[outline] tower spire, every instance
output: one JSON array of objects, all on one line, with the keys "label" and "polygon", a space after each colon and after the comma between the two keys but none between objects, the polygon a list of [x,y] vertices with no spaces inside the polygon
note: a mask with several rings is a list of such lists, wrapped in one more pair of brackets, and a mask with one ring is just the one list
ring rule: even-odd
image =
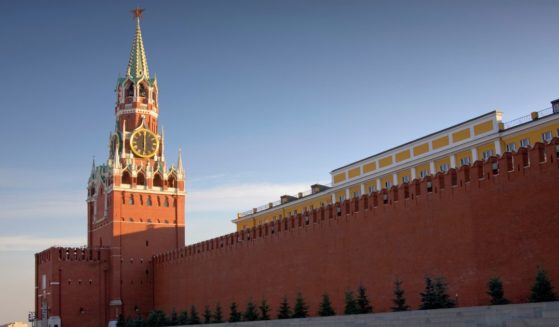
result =
[{"label": "tower spire", "polygon": [[182,174],[184,173],[184,171],[182,159],[182,150],[183,149],[179,148],[178,155],[177,168],[179,173]]},{"label": "tower spire", "polygon": [[142,78],[149,79],[149,71],[143,43],[141,30],[140,25],[140,19],[144,10],[143,8],[136,7],[132,12],[136,21],[136,27],[135,38],[134,38],[131,51],[127,69],[127,76],[135,81],[139,80]]}]

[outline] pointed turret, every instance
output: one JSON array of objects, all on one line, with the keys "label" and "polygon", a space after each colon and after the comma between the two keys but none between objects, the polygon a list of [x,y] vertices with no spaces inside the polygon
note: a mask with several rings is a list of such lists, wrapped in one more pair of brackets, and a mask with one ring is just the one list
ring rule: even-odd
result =
[{"label": "pointed turret", "polygon": [[140,8],[136,8],[133,12],[136,20],[136,29],[135,38],[134,38],[131,51],[127,69],[127,77],[135,81],[137,81],[143,78],[149,81],[149,71],[146,57],[144,47],[140,25],[140,18],[144,10]]},{"label": "pointed turret", "polygon": [[165,162],[165,158],[164,149],[165,151],[164,144],[165,144],[164,141],[164,128],[162,128],[161,137],[161,161]]},{"label": "pointed turret", "polygon": [[124,120],[122,124],[122,129],[121,133],[122,137],[122,159],[125,159],[126,157],[126,150],[125,152],[126,144],[126,120]]},{"label": "pointed turret", "polygon": [[96,166],[95,161],[95,157],[93,157],[92,164],[91,172],[91,176],[92,178],[95,174]]},{"label": "pointed turret", "polygon": [[184,171],[182,159],[182,150],[183,149],[179,148],[178,155],[177,166],[177,170],[180,175],[184,174]]},{"label": "pointed turret", "polygon": [[119,150],[119,146],[118,143],[115,143],[114,155],[113,162],[113,168],[118,169],[122,168],[121,167],[120,162]]}]

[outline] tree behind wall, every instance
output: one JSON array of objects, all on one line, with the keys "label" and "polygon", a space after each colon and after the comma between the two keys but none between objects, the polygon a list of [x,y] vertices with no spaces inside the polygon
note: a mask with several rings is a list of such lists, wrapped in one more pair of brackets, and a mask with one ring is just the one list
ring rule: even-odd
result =
[{"label": "tree behind wall", "polygon": [[229,322],[237,322],[241,321],[241,314],[238,310],[237,305],[235,302],[233,302],[230,307],[230,311]]},{"label": "tree behind wall", "polygon": [[395,312],[403,311],[407,311],[410,307],[406,304],[405,293],[404,289],[402,287],[402,282],[398,277],[394,282],[394,298],[393,300],[394,306],[390,309]]},{"label": "tree behind wall", "polygon": [[253,302],[252,300],[249,300],[244,314],[243,317],[245,321],[254,321],[258,319],[258,314],[256,306]]},{"label": "tree behind wall", "polygon": [[494,277],[489,280],[487,285],[488,289],[487,293],[491,298],[491,304],[494,305],[501,305],[509,303],[509,302],[504,296],[504,291],[502,282],[500,278],[501,277]]},{"label": "tree behind wall", "polygon": [[438,277],[433,280],[432,278],[426,276],[425,281],[425,287],[424,292],[420,293],[421,297],[421,302],[420,309],[423,310],[433,309],[450,308],[454,307],[455,305],[454,301],[448,296],[447,289],[447,285],[442,277]]},{"label": "tree behind wall", "polygon": [[119,327],[126,327],[126,322],[123,315],[119,313],[116,326]]},{"label": "tree behind wall", "polygon": [[331,316],[335,315],[335,312],[331,304],[331,302],[328,294],[326,293],[324,294],[323,294],[321,302],[319,306],[318,315],[321,316]]},{"label": "tree behind wall", "polygon": [[557,297],[553,290],[554,289],[548,276],[546,271],[542,267],[538,267],[538,269],[535,281],[531,291],[530,302],[539,302],[556,301]]},{"label": "tree behind wall", "polygon": [[175,308],[173,308],[168,323],[169,326],[175,326],[179,325],[178,316],[177,312],[176,312]]},{"label": "tree behind wall", "polygon": [[209,306],[207,305],[206,304],[203,315],[204,320],[204,324],[208,324],[211,323],[212,319],[212,314]]},{"label": "tree behind wall", "polygon": [[263,299],[259,307],[260,315],[260,320],[270,320],[270,316],[269,313],[270,309],[268,304],[266,300],[264,299]]},{"label": "tree behind wall", "polygon": [[358,288],[358,294],[356,303],[357,305],[357,313],[361,314],[365,314],[372,313],[373,309],[370,303],[366,294],[366,290],[361,284]]},{"label": "tree behind wall", "polygon": [[287,297],[285,296],[280,304],[280,306],[278,312],[278,316],[277,314],[278,319],[290,319],[292,314],[291,309],[288,303]]},{"label": "tree behind wall", "polygon": [[159,327],[166,326],[167,324],[167,319],[164,312],[160,310],[154,310],[148,315],[147,322],[147,326],[154,327]]},{"label": "tree behind wall", "polygon": [[193,304],[191,307],[189,324],[200,324],[200,319],[196,308]]},{"label": "tree behind wall", "polygon": [[345,292],[344,302],[345,302],[344,314],[347,315],[357,314],[358,313],[357,304],[354,297],[353,292],[349,290]]},{"label": "tree behind wall", "polygon": [[308,306],[307,306],[301,293],[299,292],[298,292],[296,297],[294,309],[293,318],[304,318],[308,316]]},{"label": "tree behind wall", "polygon": [[213,319],[213,323],[222,323],[223,321],[223,319],[221,305],[218,303],[216,306],[214,315]]},{"label": "tree behind wall", "polygon": [[188,318],[188,314],[186,310],[185,311],[181,311],[178,317],[178,324],[180,325],[184,325],[188,324],[189,319]]}]

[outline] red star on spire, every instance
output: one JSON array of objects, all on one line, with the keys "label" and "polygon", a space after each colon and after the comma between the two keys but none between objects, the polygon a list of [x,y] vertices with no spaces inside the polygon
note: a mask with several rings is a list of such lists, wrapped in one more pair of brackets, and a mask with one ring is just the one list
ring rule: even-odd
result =
[{"label": "red star on spire", "polygon": [[142,15],[145,9],[138,7],[135,8],[135,9],[131,11],[133,14],[135,19],[136,18],[140,18]]}]

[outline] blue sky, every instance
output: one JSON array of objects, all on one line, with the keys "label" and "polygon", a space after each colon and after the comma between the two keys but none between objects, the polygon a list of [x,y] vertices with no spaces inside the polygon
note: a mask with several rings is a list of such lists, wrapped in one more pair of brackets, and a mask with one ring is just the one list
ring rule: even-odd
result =
[{"label": "blue sky", "polygon": [[160,125],[165,126],[167,160],[176,160],[176,150],[182,146],[187,174],[187,244],[235,230],[230,220],[237,213],[279,198],[281,194],[302,191],[315,182],[329,182],[329,170],[495,109],[503,110],[505,121],[548,107],[550,100],[558,98],[559,46],[557,42],[559,1],[314,1],[306,0],[232,1],[198,0],[194,1],[0,1],[0,77],[2,125],[0,133],[3,154],[0,160],[0,259],[12,263],[0,266],[0,322],[23,318],[33,305],[33,253],[54,244],[84,244],[86,235],[85,188],[93,155],[98,162],[106,161],[108,134],[114,127],[114,88],[118,75],[125,71],[134,31],[130,10],[138,4],[146,8],[142,28],[151,73],[157,74],[160,87]]}]

